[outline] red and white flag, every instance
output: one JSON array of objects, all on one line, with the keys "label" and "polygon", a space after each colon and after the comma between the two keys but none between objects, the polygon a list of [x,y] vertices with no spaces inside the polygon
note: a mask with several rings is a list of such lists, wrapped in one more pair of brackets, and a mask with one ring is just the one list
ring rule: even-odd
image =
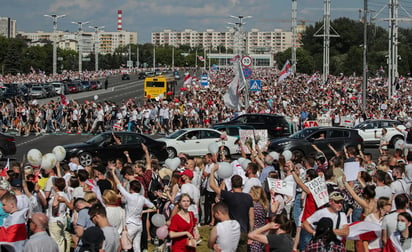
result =
[{"label": "red and white flag", "polygon": [[28,209],[26,207],[25,209],[19,210],[10,215],[4,219],[3,224],[0,228],[0,243],[6,242],[12,245],[15,249],[15,251],[23,251],[23,246],[27,237],[26,222],[26,213]]},{"label": "red and white flag", "polygon": [[242,74],[243,73],[241,69],[240,68],[240,62],[237,62],[238,66],[236,66],[235,71],[236,72],[235,76],[232,80],[228,85],[228,88],[226,92],[223,97],[224,103],[226,106],[231,108],[235,110],[239,110],[240,99],[240,95],[239,93],[242,87],[243,87]]},{"label": "red and white flag", "polygon": [[349,225],[349,234],[347,238],[349,240],[356,240],[371,241],[381,237],[381,229],[382,229],[381,225],[380,225],[376,223],[365,221],[357,221],[350,224]]},{"label": "red and white flag", "polygon": [[317,73],[314,73],[307,82],[307,84],[309,84],[316,80],[318,76],[317,77]]},{"label": "red and white flag", "polygon": [[192,80],[192,78],[190,74],[187,74],[184,78],[183,87],[186,87],[191,84]]},{"label": "red and white flag", "polygon": [[205,61],[204,57],[202,56],[198,56],[198,59],[203,62]]},{"label": "red and white flag", "polygon": [[[401,244],[400,243],[400,237],[399,233],[392,233],[388,239],[382,251],[385,252],[395,252],[404,251]],[[409,250],[404,250],[407,251],[411,251]]]},{"label": "red and white flag", "polygon": [[7,162],[5,166],[2,171],[0,176],[2,177],[6,177],[7,176],[7,172],[10,168],[10,162],[8,158],[7,161]]},{"label": "red and white flag", "polygon": [[291,66],[289,60],[287,60],[284,65],[279,75],[279,80],[277,81],[282,81],[288,77],[292,72]]},{"label": "red and white flag", "polygon": [[63,94],[60,95],[60,100],[61,104],[65,105],[66,106],[69,104],[65,95]]},{"label": "red and white flag", "polygon": [[240,57],[241,56],[237,55],[235,56],[229,60],[231,61],[229,62],[233,62],[239,59]]}]

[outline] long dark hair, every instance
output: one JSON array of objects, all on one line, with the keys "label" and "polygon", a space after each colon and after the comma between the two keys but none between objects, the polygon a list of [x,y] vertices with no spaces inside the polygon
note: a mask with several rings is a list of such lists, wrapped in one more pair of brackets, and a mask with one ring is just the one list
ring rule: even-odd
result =
[{"label": "long dark hair", "polygon": [[323,217],[316,224],[316,230],[314,240],[316,240],[320,239],[325,240],[325,244],[328,244],[332,242],[336,243],[340,243],[335,234],[333,231],[333,222],[331,218]]}]

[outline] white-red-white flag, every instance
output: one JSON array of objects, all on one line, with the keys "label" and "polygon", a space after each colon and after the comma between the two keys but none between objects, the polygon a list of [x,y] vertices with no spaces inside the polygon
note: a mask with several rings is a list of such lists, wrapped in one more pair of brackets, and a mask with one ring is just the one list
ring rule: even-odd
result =
[{"label": "white-red-white flag", "polygon": [[186,87],[191,84],[192,80],[192,78],[190,74],[187,74],[184,78],[183,87]]},{"label": "white-red-white flag", "polygon": [[224,103],[226,106],[231,108],[235,110],[239,109],[240,100],[240,96],[239,92],[243,85],[241,84],[243,83],[242,79],[242,71],[240,68],[240,64],[241,63],[237,62],[238,66],[235,66],[235,75],[231,82],[228,84],[228,88],[226,92],[223,97]]},{"label": "white-red-white flag", "polygon": [[318,78],[317,73],[314,73],[307,82],[307,84],[309,84],[316,80]]},{"label": "white-red-white flag", "polygon": [[2,171],[0,176],[2,177],[6,177],[7,176],[7,172],[10,168],[10,162],[8,157],[7,162],[5,166]]},{"label": "white-red-white flag", "polygon": [[202,56],[198,56],[198,59],[203,62],[205,61],[204,57]]},{"label": "white-red-white flag", "polygon": [[235,56],[229,60],[231,61],[229,62],[233,62],[239,59],[240,57],[241,56],[237,55]]},{"label": "white-red-white flag", "polygon": [[291,66],[289,60],[287,60],[284,65],[279,75],[279,81],[282,81],[288,77],[292,72]]},{"label": "white-red-white flag", "polygon": [[67,106],[69,104],[65,95],[63,94],[61,94],[60,97],[60,103],[63,105]]},{"label": "white-red-white flag", "polygon": [[380,225],[376,223],[365,221],[357,221],[350,224],[349,225],[349,234],[347,238],[349,240],[356,240],[371,241],[381,237],[381,229],[382,229],[381,225]]}]

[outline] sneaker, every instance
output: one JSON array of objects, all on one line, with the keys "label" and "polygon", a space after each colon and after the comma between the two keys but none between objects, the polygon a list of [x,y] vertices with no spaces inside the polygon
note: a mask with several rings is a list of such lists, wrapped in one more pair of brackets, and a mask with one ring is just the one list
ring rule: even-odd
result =
[{"label": "sneaker", "polygon": [[71,134],[71,131],[66,131],[67,134]]},{"label": "sneaker", "polygon": [[36,136],[40,135],[40,132],[36,132],[35,134]]},{"label": "sneaker", "polygon": [[81,134],[83,132],[79,131],[78,130],[77,134]]}]

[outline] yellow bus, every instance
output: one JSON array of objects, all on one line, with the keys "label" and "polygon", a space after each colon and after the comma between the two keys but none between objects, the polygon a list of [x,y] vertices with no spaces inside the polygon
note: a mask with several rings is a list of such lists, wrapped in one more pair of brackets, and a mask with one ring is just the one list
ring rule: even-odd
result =
[{"label": "yellow bus", "polygon": [[155,99],[155,98],[160,96],[164,99],[172,99],[175,93],[176,85],[177,87],[177,82],[174,78],[170,77],[160,76],[153,76],[151,77],[146,77],[144,81],[144,97],[150,99]]}]

